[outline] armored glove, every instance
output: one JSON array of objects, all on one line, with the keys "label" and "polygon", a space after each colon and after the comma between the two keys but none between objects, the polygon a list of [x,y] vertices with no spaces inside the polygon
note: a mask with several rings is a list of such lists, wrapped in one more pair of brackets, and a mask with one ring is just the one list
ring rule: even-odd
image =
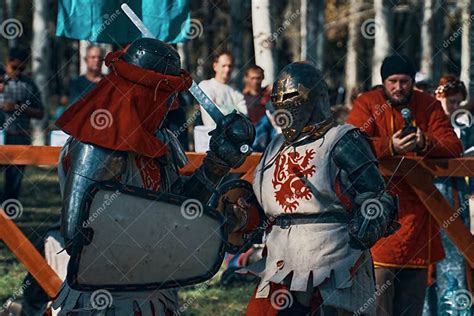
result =
[{"label": "armored glove", "polygon": [[225,165],[232,168],[239,167],[244,162],[246,158],[252,152],[251,147],[255,139],[255,129],[251,122],[246,117],[234,111],[226,116],[224,118],[210,134],[211,135],[210,144],[210,150],[209,155],[218,160]]},{"label": "armored glove", "polygon": [[349,245],[355,249],[365,250],[371,248],[379,239],[390,235],[400,228],[400,224],[396,222],[398,211],[398,204],[396,199],[386,193],[380,195],[370,192],[358,195],[355,199],[355,203],[357,207],[354,217],[348,225],[348,230],[350,238]]}]

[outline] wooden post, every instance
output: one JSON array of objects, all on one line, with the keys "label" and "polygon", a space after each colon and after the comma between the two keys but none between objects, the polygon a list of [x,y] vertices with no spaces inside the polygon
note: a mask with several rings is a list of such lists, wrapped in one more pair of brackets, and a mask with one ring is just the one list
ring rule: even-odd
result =
[{"label": "wooden post", "polygon": [[51,268],[43,257],[15,224],[15,223],[11,221],[1,208],[0,211],[0,238],[26,268],[32,275],[50,298],[54,298],[59,291],[62,281],[53,269]]}]

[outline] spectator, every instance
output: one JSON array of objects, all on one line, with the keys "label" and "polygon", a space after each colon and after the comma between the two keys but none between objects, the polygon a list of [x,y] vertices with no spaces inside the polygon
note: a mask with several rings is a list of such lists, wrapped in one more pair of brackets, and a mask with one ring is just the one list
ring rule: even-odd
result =
[{"label": "spectator", "polygon": [[[3,127],[5,131],[5,144],[16,145],[31,145],[31,133],[30,118],[41,119],[43,116],[43,107],[39,90],[30,78],[23,74],[28,56],[27,52],[21,49],[15,48],[9,51],[8,59],[6,63],[6,74],[3,82],[0,86],[0,106],[4,119]],[[18,199],[25,166],[16,165],[5,167],[5,182],[4,187],[3,200],[12,199]]]},{"label": "spectator", "polygon": [[89,45],[86,50],[86,55],[84,58],[87,68],[86,73],[75,78],[71,82],[69,86],[68,103],[71,104],[75,103],[78,99],[96,87],[97,84],[104,76],[101,71],[104,57],[104,53],[102,49],[98,46],[94,45]]},{"label": "spectator", "polygon": [[471,112],[466,108],[461,109],[461,103],[467,98],[467,91],[464,83],[454,76],[448,75],[442,77],[439,82],[438,86],[435,91],[435,96],[440,102],[446,115],[451,118],[451,122],[458,137],[460,138],[465,150],[465,154],[469,155],[473,155],[474,149],[474,129]]},{"label": "spectator", "polygon": [[[355,100],[353,108],[348,118],[348,123],[355,125],[368,136],[375,155],[379,158],[398,155],[411,156],[441,157],[445,158],[458,157],[462,152],[462,146],[442,108],[440,102],[430,95],[414,89],[415,68],[407,56],[396,54],[384,59],[381,69],[383,87],[363,94]],[[429,212],[413,191],[400,176],[395,176],[389,185],[388,191],[400,197],[399,220],[401,227],[396,233],[386,238],[382,238],[372,249],[377,287],[386,289],[377,296],[377,315],[421,315],[422,313],[427,281],[427,267],[443,258],[444,254],[439,233],[439,228]],[[400,112],[402,108],[408,108],[411,112],[411,120],[417,131],[401,137],[405,122]]]},{"label": "spectator", "polygon": [[262,86],[262,82],[264,78],[264,70],[260,67],[256,65],[253,65],[248,67],[245,71],[244,78],[244,87],[242,92],[247,106],[247,110],[249,118],[255,126],[259,121],[265,114],[266,111],[265,106],[269,100],[271,91],[271,87],[270,85],[264,88]]},{"label": "spectator", "polygon": [[[202,81],[199,85],[204,92],[215,102],[223,114],[226,115],[236,110],[247,116],[247,109],[244,97],[241,93],[229,86],[228,83],[230,80],[233,67],[233,57],[230,52],[223,52],[215,56],[213,63],[213,69],[215,73],[214,78]],[[215,123],[205,110],[201,109],[203,125],[210,126],[215,125]]]},{"label": "spectator", "polygon": [[[435,282],[430,289],[426,308],[432,312],[437,310],[439,315],[445,315],[456,313],[455,309],[448,310],[447,301],[450,301],[449,293],[464,291],[468,291],[468,281],[467,281],[465,261],[463,256],[447,236],[443,229],[440,233],[446,257],[436,264],[434,275]],[[451,118],[451,122],[458,137],[460,138],[466,150],[474,145],[474,135],[471,128],[472,122],[462,122],[464,111],[459,111],[461,102],[465,100],[467,96],[466,88],[463,82],[453,76],[443,76],[440,80],[438,86],[435,91],[435,98],[439,100],[446,115]],[[438,177],[434,179],[434,184],[443,195],[451,206],[457,210],[456,212],[466,225],[469,227],[469,218],[468,199],[465,198],[470,194],[470,191],[464,177]],[[465,315],[472,315],[467,308]],[[459,117],[456,113],[462,114]]]}]

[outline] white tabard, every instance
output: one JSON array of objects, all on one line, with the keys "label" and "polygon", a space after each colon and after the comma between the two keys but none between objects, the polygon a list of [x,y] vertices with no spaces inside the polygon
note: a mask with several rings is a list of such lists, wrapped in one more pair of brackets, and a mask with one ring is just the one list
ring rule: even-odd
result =
[{"label": "white tabard", "polygon": [[[265,241],[267,256],[245,270],[262,277],[256,293],[257,298],[269,296],[269,282],[286,284],[293,291],[307,291],[313,287],[318,287],[325,304],[351,311],[358,311],[374,295],[374,282],[370,252],[352,249],[348,244],[349,239],[346,223],[308,223],[290,225],[287,229],[274,225],[266,235]],[[331,151],[340,138],[356,127],[346,124],[331,128],[323,137],[313,142],[296,147],[286,147],[280,150],[285,139],[279,134],[269,145],[256,170],[253,186],[256,195],[267,216],[271,218],[284,214],[311,214],[329,212],[347,212],[345,205],[337,198],[335,187],[337,177],[340,171],[331,157]],[[370,314],[369,310],[363,311]]]}]

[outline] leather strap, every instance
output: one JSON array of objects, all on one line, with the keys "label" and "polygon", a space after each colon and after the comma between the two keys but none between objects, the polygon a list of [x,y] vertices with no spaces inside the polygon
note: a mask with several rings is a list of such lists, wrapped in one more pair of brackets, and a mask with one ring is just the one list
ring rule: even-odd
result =
[{"label": "leather strap", "polygon": [[275,221],[275,225],[279,226],[282,228],[287,228],[292,225],[310,224],[317,223],[348,223],[352,217],[350,213],[344,212],[339,212],[332,211],[316,214],[287,214],[276,217]]}]

